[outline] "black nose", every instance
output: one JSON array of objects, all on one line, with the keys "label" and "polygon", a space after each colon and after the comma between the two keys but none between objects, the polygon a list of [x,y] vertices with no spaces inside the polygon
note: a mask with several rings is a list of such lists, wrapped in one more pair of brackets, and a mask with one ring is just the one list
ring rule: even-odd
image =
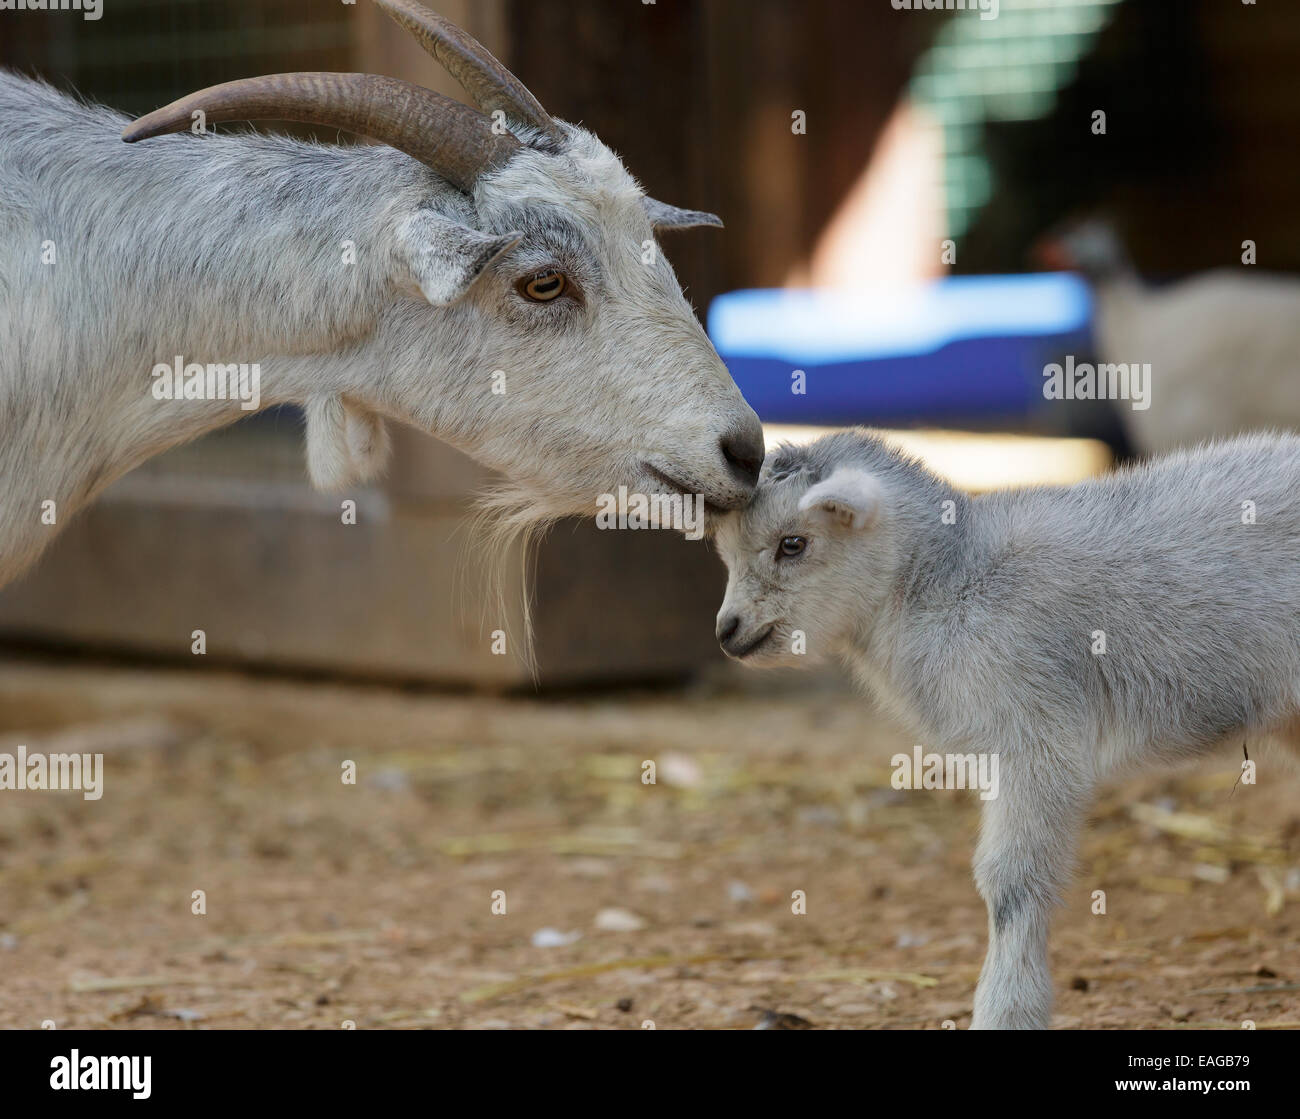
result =
[{"label": "black nose", "polygon": [[749,488],[756,486],[765,455],[765,446],[761,428],[756,427],[735,430],[724,436],[721,441],[721,451],[734,476]]},{"label": "black nose", "polygon": [[725,645],[738,631],[740,624],[740,618],[737,614],[722,619],[717,623],[716,634],[719,643]]}]

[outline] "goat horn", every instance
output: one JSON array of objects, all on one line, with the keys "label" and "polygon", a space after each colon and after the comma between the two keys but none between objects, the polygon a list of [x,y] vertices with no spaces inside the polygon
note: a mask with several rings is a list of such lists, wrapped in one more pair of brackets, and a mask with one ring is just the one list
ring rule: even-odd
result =
[{"label": "goat horn", "polygon": [[507,133],[496,133],[487,119],[469,107],[437,93],[398,79],[351,73],[290,73],[243,79],[203,89],[141,118],[123,130],[122,139],[129,143],[190,128],[193,113],[201,110],[210,121],[283,120],[332,127],[384,142],[425,164],[467,194],[481,174],[504,163],[520,146],[518,139]]},{"label": "goat horn", "polygon": [[530,126],[555,143],[562,143],[566,138],[564,133],[524,84],[480,43],[459,27],[415,0],[375,0],[379,7],[416,37],[425,50],[439,62],[460,84],[483,113],[501,110],[506,116]]}]

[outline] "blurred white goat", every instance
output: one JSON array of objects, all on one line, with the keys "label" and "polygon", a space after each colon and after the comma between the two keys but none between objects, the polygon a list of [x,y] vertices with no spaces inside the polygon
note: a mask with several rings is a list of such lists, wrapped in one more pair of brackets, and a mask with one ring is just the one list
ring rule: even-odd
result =
[{"label": "blurred white goat", "polygon": [[1151,405],[1145,411],[1119,407],[1120,417],[1136,450],[1147,455],[1268,426],[1300,430],[1300,280],[1257,272],[1251,267],[1211,271],[1164,287],[1149,287],[1138,277],[1112,225],[1099,219],[1088,219],[1040,242],[1037,252],[1040,261],[1054,268],[1078,270],[1091,281],[1095,296],[1095,338],[1100,362],[1151,364]]}]

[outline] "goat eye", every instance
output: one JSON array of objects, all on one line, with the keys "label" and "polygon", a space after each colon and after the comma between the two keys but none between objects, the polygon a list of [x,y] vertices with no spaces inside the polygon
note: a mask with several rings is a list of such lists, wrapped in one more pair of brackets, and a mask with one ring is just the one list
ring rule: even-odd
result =
[{"label": "goat eye", "polygon": [[807,545],[807,539],[801,536],[787,536],[781,540],[778,553],[782,557],[794,557],[803,553]]},{"label": "goat eye", "polygon": [[524,297],[535,302],[548,302],[557,298],[566,291],[568,284],[567,277],[561,272],[552,270],[538,274],[520,282],[519,290]]}]

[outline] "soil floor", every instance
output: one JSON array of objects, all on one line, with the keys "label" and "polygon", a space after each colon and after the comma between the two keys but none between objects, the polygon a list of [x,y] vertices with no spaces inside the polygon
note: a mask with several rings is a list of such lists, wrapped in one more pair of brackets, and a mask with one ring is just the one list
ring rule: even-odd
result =
[{"label": "soil floor", "polygon": [[[849,691],[819,682],[705,683],[689,689],[543,699],[450,695],[363,685],[272,680],[232,673],[13,658],[0,662],[0,750],[103,753],[104,795],[0,790],[0,1027],[117,1028],[939,1028],[968,1026],[987,922],[969,871],[979,803],[970,793],[891,789],[890,756],[913,745]],[[1058,1028],[1300,1028],[1300,779],[1263,755],[1256,784],[1238,784],[1240,755],[1107,789],[1097,804],[1051,940]]]}]

